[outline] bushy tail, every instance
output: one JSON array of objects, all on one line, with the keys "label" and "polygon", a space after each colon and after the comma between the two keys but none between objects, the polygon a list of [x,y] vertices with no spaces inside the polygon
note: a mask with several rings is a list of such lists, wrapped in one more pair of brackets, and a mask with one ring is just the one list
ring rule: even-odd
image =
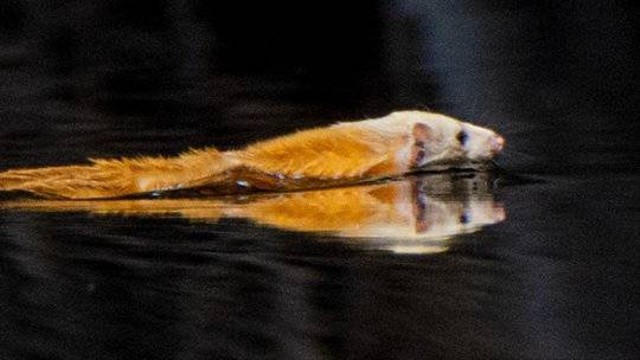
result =
[{"label": "bushy tail", "polygon": [[91,164],[82,166],[66,166],[11,170],[0,173],[0,190],[18,190],[27,191],[42,196],[75,199],[110,198],[134,194],[219,183],[224,180],[225,172],[233,166],[224,154],[212,148],[200,150],[192,150],[176,157],[148,157],[113,159],[91,159]]}]

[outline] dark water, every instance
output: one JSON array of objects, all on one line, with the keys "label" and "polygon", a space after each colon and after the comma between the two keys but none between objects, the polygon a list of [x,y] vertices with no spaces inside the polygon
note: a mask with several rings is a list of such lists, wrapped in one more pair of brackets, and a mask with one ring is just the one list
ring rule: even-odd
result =
[{"label": "dark water", "polygon": [[[388,200],[369,188],[285,198],[277,207],[291,211],[286,219],[273,220],[260,206],[271,205],[274,198],[197,198],[182,202],[72,204],[10,207],[17,198],[3,194],[0,215],[0,359],[361,359],[467,358],[596,359],[632,359],[640,357],[639,183],[637,134],[639,109],[637,8],[629,3],[587,1],[577,6],[552,2],[506,4],[487,1],[402,1],[266,5],[225,5],[201,1],[152,1],[34,2],[14,0],[0,3],[0,168],[81,162],[87,157],[176,153],[188,147],[213,145],[226,149],[278,134],[340,120],[378,116],[400,108],[435,109],[491,127],[504,134],[508,145],[498,163],[508,174],[497,179],[416,177],[394,182],[393,216],[382,216]],[[348,222],[348,210],[371,210],[366,222]],[[419,219],[443,226],[421,230]],[[476,214],[491,218],[473,228]],[[312,214],[305,204],[321,210]]]}]

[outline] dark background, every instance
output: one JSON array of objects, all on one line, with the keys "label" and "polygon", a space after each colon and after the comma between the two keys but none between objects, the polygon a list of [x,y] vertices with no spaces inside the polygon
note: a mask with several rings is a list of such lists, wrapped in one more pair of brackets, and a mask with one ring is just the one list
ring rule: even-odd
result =
[{"label": "dark background", "polygon": [[[399,109],[432,109],[491,126],[504,133],[510,145],[503,162],[513,169],[537,172],[616,170],[637,168],[638,151],[633,133],[638,130],[638,8],[629,1],[586,1],[571,5],[552,1],[527,2],[465,1],[389,1],[232,3],[211,1],[8,1],[0,4],[0,110],[3,168],[24,162],[22,154],[30,149],[39,153],[29,161],[40,163],[79,161],[85,157],[139,153],[152,141],[159,152],[172,152],[199,145],[238,146],[250,140],[346,118],[374,117]],[[35,142],[47,143],[52,148],[24,149]]]},{"label": "dark background", "polygon": [[431,109],[497,129],[507,140],[507,148],[497,163],[507,171],[537,179],[539,183],[504,188],[498,194],[507,206],[508,220],[477,235],[464,237],[450,252],[436,256],[403,256],[354,250],[337,243],[264,229],[234,220],[215,225],[198,225],[179,220],[102,218],[83,215],[1,212],[0,355],[4,358],[404,358],[636,358],[640,352],[636,334],[640,333],[638,245],[638,127],[639,9],[632,1],[393,1],[240,2],[181,0],[136,0],[52,1],[2,0],[0,12],[0,168],[81,162],[88,157],[177,153],[189,147],[214,145],[224,149],[295,130],[342,120],[380,116],[398,109]]}]

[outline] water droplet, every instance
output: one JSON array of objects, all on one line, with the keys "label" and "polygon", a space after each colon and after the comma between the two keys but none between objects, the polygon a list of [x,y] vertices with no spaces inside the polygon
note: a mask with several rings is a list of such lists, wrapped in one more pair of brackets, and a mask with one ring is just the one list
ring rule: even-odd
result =
[{"label": "water droplet", "polygon": [[238,185],[238,186],[247,188],[251,186],[250,183],[244,180],[238,180],[237,182],[236,180],[236,185]]}]

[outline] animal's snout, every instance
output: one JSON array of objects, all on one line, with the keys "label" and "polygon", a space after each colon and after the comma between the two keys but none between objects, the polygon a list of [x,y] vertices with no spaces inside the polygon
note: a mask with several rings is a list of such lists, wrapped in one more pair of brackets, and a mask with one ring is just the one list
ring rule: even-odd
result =
[{"label": "animal's snout", "polygon": [[492,137],[490,141],[490,145],[492,152],[496,154],[502,151],[503,147],[504,149],[505,142],[504,138],[496,134]]},{"label": "animal's snout", "polygon": [[506,211],[502,204],[498,203],[495,203],[492,210],[493,219],[494,221],[499,222],[504,221],[506,218]]}]

